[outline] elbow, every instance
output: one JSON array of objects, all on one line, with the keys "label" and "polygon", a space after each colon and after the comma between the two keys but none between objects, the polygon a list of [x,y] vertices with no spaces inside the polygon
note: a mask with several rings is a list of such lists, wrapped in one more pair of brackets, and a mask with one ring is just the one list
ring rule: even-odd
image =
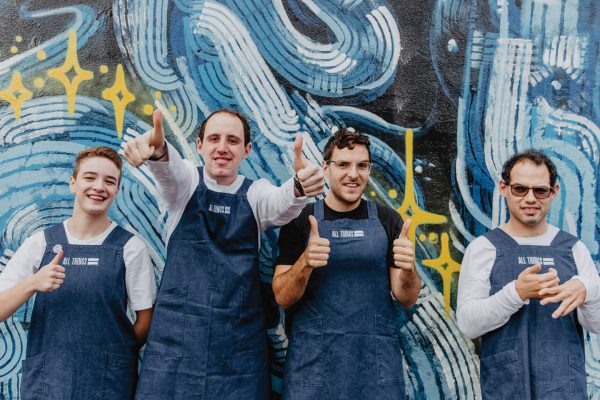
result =
[{"label": "elbow", "polygon": [[468,317],[464,316],[465,312],[464,309],[458,308],[456,315],[457,323],[459,329],[461,333],[469,339],[473,340],[479,337],[479,333],[474,331],[475,330],[470,329],[470,325],[468,322]]}]

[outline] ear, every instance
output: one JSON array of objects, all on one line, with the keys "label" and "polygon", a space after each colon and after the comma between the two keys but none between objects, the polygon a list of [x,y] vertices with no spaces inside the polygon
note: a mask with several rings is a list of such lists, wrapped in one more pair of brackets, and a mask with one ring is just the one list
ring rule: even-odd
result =
[{"label": "ear", "polygon": [[499,185],[499,190],[502,197],[506,198],[508,193],[509,187],[504,180],[500,180]]},{"label": "ear", "polygon": [[553,192],[550,197],[552,199],[556,198],[558,194],[560,187],[561,186],[557,183],[556,183],[553,188],[554,189]]},{"label": "ear", "polygon": [[69,180],[70,192],[74,194],[75,194],[75,190],[74,186],[76,181],[76,178],[72,176],[71,176]]},{"label": "ear", "polygon": [[329,179],[329,164],[324,160],[323,159],[322,164],[323,174],[325,178]]},{"label": "ear", "polygon": [[250,143],[248,143],[245,147],[244,158],[246,158],[248,157],[250,152],[252,148],[252,144]]},{"label": "ear", "polygon": [[197,139],[196,137],[197,152],[200,153],[202,148],[202,141],[199,136]]}]

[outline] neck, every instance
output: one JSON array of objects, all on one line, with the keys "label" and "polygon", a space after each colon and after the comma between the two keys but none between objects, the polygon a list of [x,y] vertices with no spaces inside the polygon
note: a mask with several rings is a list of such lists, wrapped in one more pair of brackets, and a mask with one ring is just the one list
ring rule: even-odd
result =
[{"label": "neck", "polygon": [[204,168],[204,177],[216,182],[216,184],[220,185],[221,186],[229,186],[235,182],[238,176],[238,173],[234,176],[223,177],[211,176]]},{"label": "neck", "polygon": [[74,210],[72,217],[67,222],[67,226],[70,234],[76,238],[82,240],[90,239],[99,235],[105,231],[110,226],[111,222],[109,219],[107,214],[93,215],[77,212]]},{"label": "neck", "polygon": [[539,236],[545,233],[548,229],[548,225],[546,221],[541,222],[533,226],[526,225],[521,223],[514,218],[510,218],[508,222],[502,225],[501,227],[504,231],[513,236],[520,237],[532,237]]},{"label": "neck", "polygon": [[360,197],[356,202],[350,203],[342,201],[335,196],[330,191],[327,195],[324,200],[328,207],[333,210],[337,212],[348,212],[354,210],[360,205],[361,199]]}]

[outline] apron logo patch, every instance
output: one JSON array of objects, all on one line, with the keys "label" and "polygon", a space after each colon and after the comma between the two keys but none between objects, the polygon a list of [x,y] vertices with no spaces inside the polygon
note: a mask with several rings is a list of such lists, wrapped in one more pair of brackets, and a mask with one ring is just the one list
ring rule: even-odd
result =
[{"label": "apron logo patch", "polygon": [[99,258],[75,257],[64,257],[62,261],[63,266],[64,265],[79,266],[98,266],[99,264]]},{"label": "apron logo patch", "polygon": [[333,230],[332,233],[332,237],[339,238],[349,238],[364,237],[364,231],[362,230]]},{"label": "apron logo patch", "polygon": [[209,207],[209,211],[219,214],[230,214],[231,212],[231,207],[229,206],[216,205],[210,204]]},{"label": "apron logo patch", "polygon": [[539,257],[518,257],[518,264],[523,265],[529,265],[540,264],[546,266],[553,266],[555,265],[554,258],[552,257],[547,258]]}]

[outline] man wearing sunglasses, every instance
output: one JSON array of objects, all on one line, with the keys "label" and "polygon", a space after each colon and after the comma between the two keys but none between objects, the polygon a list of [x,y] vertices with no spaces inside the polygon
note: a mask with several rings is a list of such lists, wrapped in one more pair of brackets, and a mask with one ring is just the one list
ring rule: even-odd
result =
[{"label": "man wearing sunglasses", "polygon": [[600,332],[600,280],[589,251],[583,243],[575,237],[547,223],[546,218],[552,203],[559,191],[556,167],[546,155],[535,149],[514,155],[504,164],[498,190],[505,199],[509,214],[507,222],[471,242],[464,255],[458,288],[457,317],[459,327],[464,334],[473,339],[481,336],[481,388],[483,399],[587,399],[582,327],[592,332]]},{"label": "man wearing sunglasses", "polygon": [[410,307],[416,302],[421,285],[413,260],[413,246],[407,236],[410,221],[404,222],[394,209],[361,199],[367,186],[371,164],[368,137],[352,130],[343,129],[335,133],[325,146],[323,157],[323,172],[329,182],[330,189],[324,200],[306,206],[300,216],[282,228],[279,241],[280,254],[272,283],[277,303],[287,309],[289,342],[284,373],[283,396],[286,400],[303,399],[405,399],[401,351],[397,335],[392,293],[401,306]]}]

